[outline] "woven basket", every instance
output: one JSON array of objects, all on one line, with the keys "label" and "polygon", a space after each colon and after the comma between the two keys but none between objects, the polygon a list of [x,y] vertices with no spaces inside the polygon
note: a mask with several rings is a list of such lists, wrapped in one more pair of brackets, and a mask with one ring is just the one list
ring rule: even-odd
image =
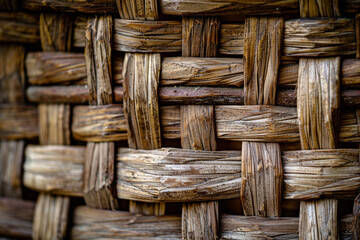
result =
[{"label": "woven basket", "polygon": [[223,0],[0,0],[0,238],[35,239],[360,239],[360,233],[360,7],[360,0],[265,0],[261,1]]}]

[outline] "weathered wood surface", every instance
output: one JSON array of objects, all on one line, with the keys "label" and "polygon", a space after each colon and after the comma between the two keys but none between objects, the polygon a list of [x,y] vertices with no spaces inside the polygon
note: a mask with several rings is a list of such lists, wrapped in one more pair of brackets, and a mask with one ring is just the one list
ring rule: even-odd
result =
[{"label": "weathered wood surface", "polygon": [[302,199],[302,200],[319,198],[323,196],[332,197],[353,197],[360,188],[360,178],[359,151],[356,149],[334,149],[332,150],[319,150],[285,151],[282,156],[284,167],[284,189],[285,193],[284,197],[287,199]]},{"label": "weathered wood surface", "polygon": [[277,142],[294,142],[299,141],[299,133],[296,110],[295,108],[291,108],[275,106],[215,106],[215,114],[217,131],[217,137],[223,139],[229,139],[241,141]]},{"label": "weathered wood surface", "polygon": [[193,87],[183,86],[181,87],[163,87],[159,88],[159,99],[161,104],[170,105],[170,104],[181,105],[244,105],[244,93],[242,88],[236,88],[226,87],[222,88],[212,87]]},{"label": "weathered wood surface", "polygon": [[33,228],[33,233],[32,235],[33,239],[54,239],[56,240],[65,239],[66,234],[68,225],[68,218],[70,203],[70,198],[62,196],[55,196],[48,194],[40,193],[37,200],[34,213]]},{"label": "weathered wood surface", "polygon": [[[233,86],[242,87],[244,79],[243,76],[243,59],[239,58],[210,58],[164,57],[161,64],[160,85],[164,86],[177,85],[212,86]],[[32,52],[27,55],[26,60],[26,69],[30,84],[41,85],[65,84],[86,85],[86,71],[85,60],[83,54],[55,52],[51,53],[41,52]],[[360,87],[360,60],[354,59],[343,59],[341,66],[341,85],[351,87]],[[295,62],[280,64],[278,76],[278,85],[286,87],[295,87],[297,82],[299,65]],[[113,58],[112,66],[113,70],[113,83],[119,84],[123,85],[123,78],[122,74],[123,68],[123,57],[116,54]]]},{"label": "weathered wood surface", "polygon": [[300,209],[299,216],[300,216],[299,223],[299,239],[338,239],[339,235],[338,230],[338,218],[337,213],[338,209],[338,200],[336,199],[324,198],[326,199],[322,199],[313,201],[301,201],[300,205]]},{"label": "weathered wood surface", "polygon": [[172,21],[146,21],[134,20],[116,19],[114,22],[114,49],[118,51],[131,52],[177,52],[181,51],[181,37],[182,27],[180,22]]},{"label": "weathered wood surface", "polygon": [[51,193],[72,196],[83,196],[83,167],[85,156],[85,148],[81,146],[76,147],[72,146],[52,146],[50,145],[40,146],[31,145],[26,147],[25,156],[24,171],[23,182],[25,186],[38,191],[50,192]]},{"label": "weathered wood surface", "polygon": [[279,217],[281,209],[282,188],[283,180],[283,171],[280,146],[278,143],[267,143],[247,142],[245,140],[242,144],[242,153],[241,162],[242,166],[241,170],[242,174],[241,197],[245,216]]},{"label": "weathered wood surface", "polygon": [[26,105],[22,105],[2,104],[0,107],[0,138],[5,139],[10,139],[15,140],[13,139],[35,138],[39,135],[38,116],[38,112],[36,106]]},{"label": "weathered wood surface", "polygon": [[204,85],[208,86],[212,85],[217,86],[225,85],[230,86],[235,86],[239,87],[243,85],[243,60],[238,58],[204,58],[182,57],[171,57],[167,58],[163,58],[161,68],[160,85]]},{"label": "weathered wood surface", "polygon": [[87,1],[81,0],[22,0],[22,7],[27,10],[32,11],[44,11],[44,12],[48,11],[71,12],[75,12],[92,13],[96,14],[107,13],[116,13],[117,9],[116,4],[114,0],[100,0],[95,2],[86,0]]},{"label": "weathered wood surface", "polygon": [[[118,197],[128,199],[150,202],[175,201],[182,201],[213,200],[239,197],[240,185],[241,180],[240,173],[240,152],[219,152],[199,151],[180,149],[139,150],[127,149],[119,149],[117,157],[118,162],[117,167],[117,189]],[[148,178],[148,185],[143,181]]]},{"label": "weathered wood surface", "polygon": [[89,99],[89,89],[85,86],[44,86],[46,87],[40,86],[27,87],[26,94],[28,101],[38,103],[44,102],[49,103],[74,103],[83,104],[88,103]]},{"label": "weathered wood surface", "polygon": [[92,18],[89,18],[85,36],[86,36],[85,52],[85,56],[87,72],[89,93],[89,105],[104,105],[113,103],[113,97],[111,79],[112,79],[111,58],[111,50],[113,21],[111,16],[96,16]]},{"label": "weathered wood surface", "polygon": [[[352,55],[356,53],[356,42],[355,25],[353,19],[341,18],[335,18],[331,19],[296,19],[284,21],[284,48],[283,55],[295,57],[303,57]],[[114,30],[114,49],[123,51],[156,52],[165,52],[181,51],[180,42],[183,40],[181,36],[181,23],[172,21],[135,21],[115,19]],[[225,23],[219,26],[220,39],[219,40],[219,53],[229,55],[242,55],[244,44],[244,24],[240,23],[230,24]],[[75,38],[75,46],[80,47],[84,47],[84,35],[85,19],[77,18],[74,32]]]},{"label": "weathered wood surface", "polygon": [[285,25],[284,38],[284,55],[289,56],[307,56],[311,57],[318,56],[334,56],[355,54],[356,50],[355,42],[356,44],[354,23],[353,19],[335,18],[333,19],[314,20],[308,19],[299,19],[287,21]]},{"label": "weathered wood surface", "polygon": [[[255,15],[267,15],[276,13],[297,14],[299,10],[299,5],[298,0],[276,0],[251,2],[242,0],[234,2],[233,0],[203,0],[194,2],[186,0],[159,0],[158,11],[166,15],[219,15],[238,14],[242,15],[246,14]],[[95,13],[117,13],[118,11],[115,0],[103,0],[95,2],[91,2],[80,0],[23,0],[22,7],[28,10],[35,11],[51,11],[72,12]],[[357,0],[345,0],[342,6],[344,12],[355,13],[360,10],[360,5]],[[143,7],[138,9],[141,14],[135,15],[145,17],[144,14],[148,12],[154,12],[154,6],[146,12]],[[129,18],[135,14],[134,12],[130,12],[123,11],[122,19],[123,18]],[[127,1],[118,1],[122,3],[127,3]],[[123,5],[118,5],[122,10]],[[129,8],[135,11],[135,8]],[[120,16],[122,13],[120,10]]]},{"label": "weathered wood surface", "polygon": [[[178,216],[166,215],[168,216],[145,216],[137,215],[122,211],[108,211],[95,209],[84,206],[80,206],[75,209],[74,216],[74,225],[71,231],[71,239],[103,238],[132,239],[150,239],[164,240],[181,239],[181,218]],[[221,224],[219,237],[226,240],[235,239],[243,239],[241,240],[252,239],[256,240],[265,239],[277,239],[286,240],[299,238],[298,231],[299,218],[292,217],[270,218],[254,217],[222,214],[220,218]],[[346,215],[339,219],[340,227],[339,231],[342,240],[350,236],[352,227],[351,220],[351,216]]]},{"label": "weathered wood surface", "polygon": [[41,145],[70,145],[70,113],[71,113],[70,109],[70,105],[66,104],[38,104],[39,134],[39,141]]},{"label": "weathered wood surface", "polygon": [[128,132],[128,143],[130,147],[142,149],[155,149],[161,147],[161,131],[159,117],[158,88],[159,83],[161,59],[159,54],[132,54],[128,53],[125,55],[124,66],[124,109]]},{"label": "weathered wood surface", "polygon": [[216,151],[216,137],[215,124],[214,107],[210,105],[209,106],[205,105],[186,105],[188,106],[181,105],[180,110],[181,144],[182,148],[189,149],[197,150]]},{"label": "weathered wood surface", "polygon": [[31,201],[27,201],[19,199],[9,198],[0,198],[0,235],[7,237],[21,239],[32,239],[33,216],[35,204]]},{"label": "weathered wood surface", "polygon": [[73,16],[64,14],[46,13],[41,13],[39,25],[40,29],[40,38],[41,42],[42,50],[47,52],[66,51],[70,51],[72,44],[73,23],[74,19]]},{"label": "weathered wood surface", "polygon": [[184,203],[182,210],[182,229],[181,227],[182,235],[182,239],[218,239],[219,226],[219,216],[218,201],[211,201],[207,202],[202,202]]},{"label": "weathered wood surface", "polygon": [[248,17],[245,22],[244,49],[244,94],[245,96],[244,105],[274,105],[276,101],[277,75],[280,62],[281,50],[281,40],[283,37],[283,31],[284,21],[282,18],[274,17],[263,17],[259,18],[255,17]]},{"label": "weathered wood surface", "polygon": [[160,6],[161,12],[166,15],[190,15],[194,16],[199,15],[218,15],[239,14],[243,15],[247,14],[254,15],[258,14],[262,15],[278,13],[296,13],[298,10],[298,0],[291,0],[287,1],[283,0],[279,0],[261,1],[252,2],[240,0],[241,1],[225,0],[203,0],[199,1],[177,0],[160,0]]},{"label": "weathered wood surface", "polygon": [[[212,151],[216,151],[217,144],[216,139],[214,109],[213,105],[183,105],[180,107],[181,139],[181,148],[186,149]],[[217,55],[219,38],[220,20],[218,17],[182,17],[182,57],[216,57]],[[201,239],[218,240],[219,219],[219,205],[217,201],[208,201],[199,203],[183,203],[182,210],[182,238],[192,240]]]},{"label": "weathered wood surface", "polygon": [[91,141],[96,142],[113,141],[126,140],[128,135],[127,132],[125,116],[121,105],[105,105],[101,106],[77,106],[73,108],[73,112],[72,131],[72,135],[75,139],[83,141]]},{"label": "weathered wood surface", "polygon": [[71,239],[107,238],[128,239],[149,239],[164,240],[181,239],[181,220],[179,216],[144,216],[122,211],[109,211],[93,209],[85,206],[80,206],[75,209],[74,216],[74,226],[71,231]]},{"label": "weathered wood surface", "polygon": [[0,143],[0,196],[10,197],[15,198],[22,198],[22,175],[23,159],[25,144],[25,140],[11,141],[2,140]]},{"label": "weathered wood surface", "polygon": [[182,57],[215,57],[217,52],[218,44],[219,40],[220,24],[220,19],[215,17],[192,17],[188,18],[183,18],[182,23]]},{"label": "weathered wood surface", "polygon": [[289,217],[269,218],[250,216],[243,216],[227,215],[225,214],[221,216],[221,230],[222,230],[220,238],[226,240],[239,239],[243,240],[250,239],[258,240],[263,239],[277,239],[281,240],[298,239],[298,231],[299,219],[294,217]]},{"label": "weathered wood surface", "polygon": [[118,208],[118,203],[116,197],[115,188],[115,184],[113,184],[115,180],[115,144],[112,142],[105,142],[95,143],[91,142],[87,144],[86,153],[86,157],[84,167],[84,184],[83,182],[84,190],[84,198],[87,205],[91,207],[104,209],[108,209],[113,210]]},{"label": "weathered wood surface", "polygon": [[335,0],[327,0],[319,2],[318,2],[314,0],[299,0],[300,13],[300,17],[303,18],[327,17],[339,17],[340,15],[340,9],[339,2]]},{"label": "weathered wood surface", "polygon": [[13,43],[15,42],[20,43],[31,44],[40,42],[39,27],[39,15],[34,13],[16,12],[0,12],[0,42],[8,42]]},{"label": "weathered wood surface", "polygon": [[0,50],[1,54],[0,59],[0,103],[25,103],[25,74],[24,70],[25,48],[23,45],[17,44],[0,44]]},{"label": "weathered wood surface", "polygon": [[26,68],[28,80],[30,84],[35,85],[47,85],[62,84],[85,85],[87,84],[86,66],[85,61],[84,54],[76,53],[52,52],[32,52],[27,55],[26,60]]},{"label": "weathered wood surface", "polygon": [[125,19],[150,20],[156,20],[159,18],[158,5],[158,1],[156,0],[116,0],[117,5],[121,18]]},{"label": "weathered wood surface", "polygon": [[299,68],[299,79],[297,95],[297,101],[299,125],[300,136],[302,149],[332,149],[336,147],[338,133],[340,104],[340,57],[336,58],[316,59],[300,59]]}]

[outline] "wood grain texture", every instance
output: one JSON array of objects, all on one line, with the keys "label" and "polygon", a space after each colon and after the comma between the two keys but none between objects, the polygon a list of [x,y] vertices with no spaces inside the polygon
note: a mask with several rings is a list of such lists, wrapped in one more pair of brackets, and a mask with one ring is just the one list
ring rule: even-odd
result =
[{"label": "wood grain texture", "polygon": [[263,239],[276,239],[283,240],[294,239],[298,239],[298,229],[299,219],[294,217],[290,217],[268,218],[251,216],[229,215],[225,214],[221,216],[221,228],[222,230],[220,238],[226,240],[239,239],[243,240],[250,239],[258,240]]},{"label": "wood grain texture", "polygon": [[338,232],[337,209],[337,204],[338,200],[334,199],[325,198],[320,200],[310,201],[301,201],[300,206],[300,210],[299,217],[300,215],[299,224],[299,239],[338,239]]},{"label": "wood grain texture", "polygon": [[135,20],[115,19],[114,24],[114,49],[118,51],[133,52],[181,52],[181,37],[182,27],[180,22],[174,21],[147,21]]},{"label": "wood grain texture", "polygon": [[284,55],[289,56],[314,57],[320,56],[322,57],[329,56],[350,55],[355,54],[356,50],[355,28],[353,19],[339,18],[334,18],[332,19],[319,19],[315,20],[309,19],[298,19],[286,21],[284,35]]},{"label": "wood grain texture", "polygon": [[[20,239],[32,239],[33,216],[35,204],[31,201],[27,201],[19,199],[9,198],[0,198],[0,216],[1,214],[0,223],[0,235],[3,237],[15,238]],[[21,211],[18,210],[21,209]]]},{"label": "wood grain texture", "polygon": [[40,42],[39,27],[39,15],[34,13],[16,12],[0,12],[0,42],[20,43],[31,44],[38,43]]},{"label": "wood grain texture", "polygon": [[300,199],[304,200],[309,199],[314,199],[322,197],[354,197],[354,196],[360,187],[360,180],[359,176],[360,170],[358,151],[357,149],[329,149],[325,150],[311,150],[287,151],[282,154],[284,169],[284,189],[285,193],[284,198],[289,199]]},{"label": "wood grain texture", "polygon": [[41,193],[38,197],[36,204],[34,213],[33,228],[33,239],[64,239],[66,235],[70,201],[69,197],[55,196],[48,194]]},{"label": "wood grain texture", "polygon": [[124,66],[124,109],[128,132],[128,143],[130,148],[149,149],[161,148],[161,133],[159,117],[158,88],[160,73],[161,58],[159,54],[132,54],[128,53],[125,55]]},{"label": "wood grain texture", "polygon": [[168,15],[190,15],[194,16],[199,15],[220,15],[237,14],[244,15],[248,14],[251,15],[258,14],[265,15],[277,13],[293,13],[298,11],[298,0],[287,0],[289,1],[281,0],[259,1],[254,2],[241,0],[237,1],[229,0],[203,0],[199,1],[177,0],[160,0],[161,13]]},{"label": "wood grain texture", "polygon": [[0,59],[0,103],[25,103],[25,74],[24,70],[25,48],[23,45],[15,44],[0,44],[0,50],[1,54]]},{"label": "wood grain texture", "polygon": [[28,80],[31,85],[47,85],[62,84],[85,85],[87,84],[87,80],[86,67],[85,61],[84,54],[73,53],[55,52],[32,52],[27,55],[26,60],[26,68]]},{"label": "wood grain texture", "polygon": [[112,16],[96,16],[92,18],[89,18],[86,33],[85,57],[87,70],[89,93],[89,105],[101,105],[112,104],[113,100],[113,96],[111,82],[112,77],[111,60],[112,28],[113,23]]},{"label": "wood grain texture", "polygon": [[211,201],[207,202],[193,203],[188,203],[183,205],[182,214],[182,239],[218,239],[218,235],[219,225],[218,227],[219,216],[218,201]]},{"label": "wood grain texture", "polygon": [[102,106],[77,106],[73,108],[72,131],[72,135],[75,139],[83,141],[102,142],[108,141],[112,141],[127,140],[127,132],[125,116],[121,105],[104,105]]},{"label": "wood grain texture", "polygon": [[[216,151],[216,138],[214,112],[214,106],[198,105],[183,105],[180,107],[181,125],[181,146],[186,149]],[[216,57],[218,49],[220,26],[220,19],[217,17],[182,17],[182,57]],[[184,203],[182,209],[182,239],[218,239],[218,235],[219,209],[217,200],[208,202],[194,203]]]},{"label": "wood grain texture", "polygon": [[[296,19],[284,21],[284,28],[283,55],[287,56],[298,57],[337,56],[342,55],[352,55],[356,53],[355,25],[353,19],[341,18],[331,18],[327,19]],[[220,53],[228,55],[243,55],[244,37],[244,24],[223,24],[221,27],[221,36],[219,48]]]},{"label": "wood grain texture", "polygon": [[60,146],[50,145],[40,146],[30,145],[26,147],[25,155],[24,170],[23,182],[26,187],[39,191],[70,196],[82,197],[83,193],[83,167],[85,159],[85,148],[81,146]]},{"label": "wood grain texture", "polygon": [[26,89],[26,94],[28,101],[38,103],[44,103],[42,102],[51,103],[72,103],[83,104],[88,103],[89,97],[89,89],[85,86],[61,86],[58,85],[54,86],[31,86]]},{"label": "wood grain texture", "polygon": [[279,217],[281,209],[282,188],[283,176],[283,169],[281,159],[280,145],[277,143],[266,143],[246,142],[246,141],[242,143],[241,171],[242,173],[241,198],[245,215],[250,216],[275,217]]},{"label": "wood grain texture", "polygon": [[199,105],[182,105],[180,107],[181,139],[181,144],[182,148],[189,149],[199,150],[216,151],[216,136],[215,125],[214,108],[213,106]]},{"label": "wood grain texture", "polygon": [[66,51],[71,51],[72,41],[73,24],[74,18],[70,15],[63,14],[45,13],[41,13],[39,26],[40,30],[40,38],[41,42],[42,50],[47,52]]},{"label": "wood grain texture", "polygon": [[275,106],[216,106],[215,111],[216,127],[217,137],[223,139],[230,139],[240,141],[278,142],[294,142],[299,141],[299,134],[296,110],[295,108],[291,108]]},{"label": "wood grain texture", "polygon": [[84,165],[84,198],[87,205],[94,208],[109,209],[113,210],[118,208],[118,203],[116,198],[115,179],[115,155],[115,146],[113,142],[107,142],[95,143],[91,142],[87,144],[85,164]]},{"label": "wood grain texture", "polygon": [[282,18],[266,17],[257,18],[255,17],[246,18],[245,25],[244,56],[244,81],[245,105],[275,105],[278,69],[280,63],[281,49],[281,41],[283,34],[283,28],[284,22]]},{"label": "wood grain texture", "polygon": [[89,208],[90,207],[80,206],[75,209],[74,216],[74,226],[71,231],[71,238],[74,239],[105,238],[130,239],[136,239],[143,240],[147,239],[168,240],[181,239],[181,221],[179,216],[144,216],[123,211],[108,211]]},{"label": "wood grain texture", "polygon": [[156,0],[116,0],[117,7],[121,18],[126,19],[148,20],[156,20],[159,18],[158,7],[158,1]]},{"label": "wood grain texture", "polygon": [[91,13],[95,14],[108,13],[117,13],[116,4],[114,0],[99,0],[95,2],[86,0],[87,1],[81,0],[22,0],[22,7],[27,10],[34,11],[45,11],[43,12],[49,11],[72,12]]},{"label": "wood grain texture", "polygon": [[220,35],[219,52],[220,54],[233,55],[243,55],[244,39],[244,28],[245,28],[244,24],[221,24]]},{"label": "wood grain texture", "polygon": [[325,0],[321,1],[311,0],[299,0],[300,13],[300,17],[303,18],[325,17],[338,17],[340,16],[340,12],[339,3],[337,0]]},{"label": "wood grain texture", "polygon": [[179,202],[213,200],[239,197],[240,185],[241,180],[240,173],[240,152],[220,151],[200,151],[180,149],[139,150],[120,148],[117,157],[117,193],[119,198],[150,202],[159,202],[172,201]]},{"label": "wood grain texture", "polygon": [[352,227],[353,239],[359,239],[360,235],[360,194],[358,194],[354,201],[353,212]]},{"label": "wood grain texture", "polygon": [[70,145],[70,105],[66,104],[39,104],[38,107],[39,131],[39,140],[41,145]]},{"label": "wood grain texture", "polygon": [[25,144],[24,140],[10,141],[2,140],[0,143],[0,196],[15,198],[22,198],[22,171],[23,157]]},{"label": "wood grain texture", "polygon": [[218,37],[220,30],[220,19],[215,17],[192,17],[188,18],[183,18],[182,23],[182,57],[215,57],[217,53],[218,44],[219,40]]},{"label": "wood grain texture", "polygon": [[193,85],[219,86],[223,85],[230,86],[235,86],[239,87],[243,85],[243,63],[242,59],[236,58],[215,58],[217,59],[205,58],[179,57],[171,57],[167,58],[163,58],[162,62],[160,82],[162,86],[171,85]]},{"label": "wood grain texture", "polygon": [[30,139],[35,138],[39,135],[38,116],[38,112],[36,106],[26,105],[0,104],[0,138],[3,139],[15,140],[16,139]]},{"label": "wood grain texture", "polygon": [[[71,231],[71,239],[105,238],[130,239],[148,239],[150,238],[159,240],[166,239],[176,240],[181,239],[181,220],[179,216],[174,216],[170,215],[164,216],[141,216],[122,211],[109,211],[94,209],[84,206],[80,206],[75,209],[74,216],[74,226]],[[289,239],[298,239],[298,228],[299,218],[292,217],[272,218],[265,218],[223,214],[220,218],[221,220],[221,233],[219,237],[226,240],[235,239],[255,239],[257,240],[269,238],[286,240]],[[348,236],[348,226],[351,230],[351,217],[345,216],[339,219],[340,225],[340,231],[342,237]],[[348,223],[350,218],[350,225]]]},{"label": "wood grain texture", "polygon": [[299,126],[302,149],[330,149],[335,148],[338,134],[337,132],[339,123],[338,109],[340,104],[340,82],[339,78],[340,72],[340,58],[328,58],[324,59],[300,59],[299,66],[299,77],[297,99]]}]

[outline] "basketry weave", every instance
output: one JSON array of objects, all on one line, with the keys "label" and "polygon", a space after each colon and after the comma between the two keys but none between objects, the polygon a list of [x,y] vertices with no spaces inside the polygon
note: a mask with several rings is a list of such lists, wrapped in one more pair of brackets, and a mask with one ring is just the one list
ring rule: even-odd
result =
[{"label": "basketry weave", "polygon": [[0,0],[0,238],[73,239],[360,239],[360,160],[359,153],[360,133],[360,0],[277,0],[255,1],[233,0]]}]

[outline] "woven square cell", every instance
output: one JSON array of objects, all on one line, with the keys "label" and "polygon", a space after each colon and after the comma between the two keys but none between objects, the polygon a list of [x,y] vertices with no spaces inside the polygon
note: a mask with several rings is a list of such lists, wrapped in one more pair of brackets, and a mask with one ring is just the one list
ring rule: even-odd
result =
[{"label": "woven square cell", "polygon": [[304,240],[360,240],[360,0],[58,0],[0,0],[0,239],[158,239],[214,240],[221,239],[298,239]]}]

